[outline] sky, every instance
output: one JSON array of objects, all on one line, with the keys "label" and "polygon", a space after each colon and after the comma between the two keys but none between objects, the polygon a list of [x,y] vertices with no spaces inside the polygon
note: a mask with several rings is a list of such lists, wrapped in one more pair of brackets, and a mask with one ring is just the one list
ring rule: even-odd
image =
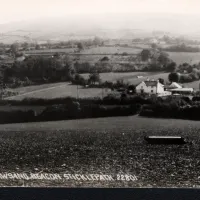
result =
[{"label": "sky", "polygon": [[6,23],[16,21],[35,19],[47,17],[55,17],[66,16],[70,14],[93,14],[116,13],[162,13],[185,14],[194,14],[199,15],[200,0],[0,0],[0,23]]}]

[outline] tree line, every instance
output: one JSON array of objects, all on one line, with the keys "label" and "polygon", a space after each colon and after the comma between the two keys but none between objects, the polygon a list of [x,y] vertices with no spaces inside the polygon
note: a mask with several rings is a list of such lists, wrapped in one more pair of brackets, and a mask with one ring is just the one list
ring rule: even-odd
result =
[{"label": "tree line", "polygon": [[170,82],[173,82],[186,83],[195,81],[200,80],[200,63],[191,65],[192,64],[187,63],[183,63],[178,66],[175,65],[174,70],[169,74],[168,78]]}]

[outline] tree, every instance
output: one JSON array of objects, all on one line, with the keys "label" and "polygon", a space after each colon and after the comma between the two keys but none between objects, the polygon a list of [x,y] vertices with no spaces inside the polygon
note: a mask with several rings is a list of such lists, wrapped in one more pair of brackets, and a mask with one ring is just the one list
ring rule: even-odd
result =
[{"label": "tree", "polygon": [[14,55],[18,52],[19,48],[19,44],[17,43],[13,43],[10,47],[10,49],[13,55],[16,56]]},{"label": "tree", "polygon": [[151,54],[150,50],[146,49],[143,49],[141,53],[141,57],[142,61],[146,61],[150,58]]},{"label": "tree", "polygon": [[67,80],[71,80],[74,79],[75,71],[74,65],[71,63],[66,63],[65,67],[66,73],[66,78]]},{"label": "tree", "polygon": [[84,49],[83,43],[79,42],[78,41],[77,46],[79,50],[80,51]]},{"label": "tree", "polygon": [[181,74],[180,79],[180,83],[192,82],[193,81],[193,77],[189,74]]},{"label": "tree", "polygon": [[96,45],[103,45],[103,43],[102,39],[96,36],[95,37],[93,40],[93,44]]},{"label": "tree", "polygon": [[171,82],[179,82],[180,80],[180,74],[179,73],[173,72],[174,73],[170,73],[168,77],[168,80]]},{"label": "tree", "polygon": [[87,82],[84,78],[84,77],[79,74],[76,73],[73,80],[71,81],[74,83],[80,85],[86,85],[86,81]]},{"label": "tree", "polygon": [[89,76],[88,82],[91,84],[97,84],[95,83],[100,82],[100,77],[99,73],[95,72],[93,74],[92,72]]},{"label": "tree", "polygon": [[166,66],[166,71],[170,72],[174,72],[176,69],[176,63],[174,62],[172,62]]},{"label": "tree", "polygon": [[169,62],[170,61],[169,56],[167,53],[161,52],[158,58],[158,62],[163,65],[167,65]]},{"label": "tree", "polygon": [[164,85],[165,83],[164,79],[162,78],[160,78],[158,79],[160,83]]},{"label": "tree", "polygon": [[62,65],[64,66],[66,79],[69,80],[75,79],[74,78],[74,76],[76,72],[74,65],[74,63],[72,59],[70,58],[72,57],[66,56],[63,58],[63,63]]},{"label": "tree", "polygon": [[99,60],[102,62],[108,62],[109,60],[110,59],[106,56],[101,59]]},{"label": "tree", "polygon": [[30,45],[26,42],[22,43],[21,47],[22,46],[24,50],[27,50],[29,46]]},{"label": "tree", "polygon": [[40,50],[40,45],[38,44],[36,44],[35,48],[36,50]]},{"label": "tree", "polygon": [[135,94],[136,92],[136,86],[134,85],[130,85],[129,87],[128,85],[127,92],[129,94]]}]

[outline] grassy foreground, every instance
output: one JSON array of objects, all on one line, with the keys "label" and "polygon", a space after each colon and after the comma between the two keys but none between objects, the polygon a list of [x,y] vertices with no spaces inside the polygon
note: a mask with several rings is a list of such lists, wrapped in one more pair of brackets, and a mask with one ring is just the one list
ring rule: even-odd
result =
[{"label": "grassy foreground", "polygon": [[[110,174],[114,176],[118,173],[135,175],[138,180],[133,182],[123,181],[117,181],[113,182],[107,181],[50,181],[46,180],[32,181],[28,180],[22,181],[0,180],[0,186],[10,185],[41,186],[98,187],[199,187],[200,151],[199,147],[200,143],[200,138],[199,134],[200,126],[199,122],[194,121],[182,120],[148,119],[134,116],[132,117],[121,117],[75,120],[55,122],[2,125],[0,125],[0,142],[1,146],[0,151],[1,155],[0,160],[0,172],[13,172],[17,173],[24,172],[34,172],[68,174]],[[187,137],[192,143],[181,146],[177,145],[147,145],[142,138],[146,135],[181,135]]]}]

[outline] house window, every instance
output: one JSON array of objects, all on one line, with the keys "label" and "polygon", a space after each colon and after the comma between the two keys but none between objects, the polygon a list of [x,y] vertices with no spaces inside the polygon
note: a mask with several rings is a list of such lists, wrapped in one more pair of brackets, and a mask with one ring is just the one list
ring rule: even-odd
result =
[{"label": "house window", "polygon": [[143,89],[143,86],[141,86],[141,89]]},{"label": "house window", "polygon": [[153,90],[151,90],[151,93],[153,93]]}]

